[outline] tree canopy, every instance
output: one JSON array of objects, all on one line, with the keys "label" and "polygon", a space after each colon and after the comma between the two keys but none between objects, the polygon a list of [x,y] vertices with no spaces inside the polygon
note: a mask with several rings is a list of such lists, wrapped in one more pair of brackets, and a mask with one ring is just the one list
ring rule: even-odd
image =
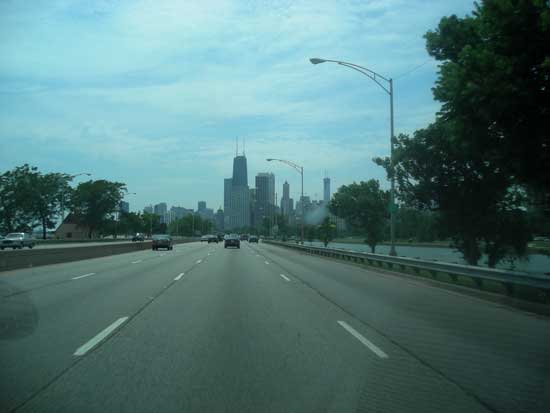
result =
[{"label": "tree canopy", "polygon": [[384,234],[388,215],[389,197],[389,192],[381,189],[378,181],[372,179],[366,182],[354,183],[340,187],[331,200],[329,206],[330,211],[335,215],[345,219],[348,223],[364,232],[367,237],[365,241],[371,248],[372,252],[375,252],[375,248],[384,238]]}]

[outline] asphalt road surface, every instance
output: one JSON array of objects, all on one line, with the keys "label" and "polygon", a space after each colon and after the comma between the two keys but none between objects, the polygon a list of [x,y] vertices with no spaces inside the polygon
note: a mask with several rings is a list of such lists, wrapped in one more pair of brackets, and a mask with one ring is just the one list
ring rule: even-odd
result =
[{"label": "asphalt road surface", "polygon": [[87,242],[62,242],[58,243],[52,242],[39,243],[35,245],[32,249],[25,247],[20,250],[9,247],[5,247],[5,249],[0,251],[0,252],[19,251],[31,251],[34,249],[70,248],[79,247],[86,247],[93,246],[110,245],[125,244],[132,243],[132,241],[126,240],[121,240],[121,241]]},{"label": "asphalt road surface", "polygon": [[550,404],[550,320],[462,294],[440,289],[410,278],[376,272],[350,264],[304,255],[274,246],[242,243],[241,249],[224,249],[222,244],[177,244],[172,251],[143,251],[68,263],[0,273],[0,411],[30,412],[152,412],[355,412],[544,412]]}]

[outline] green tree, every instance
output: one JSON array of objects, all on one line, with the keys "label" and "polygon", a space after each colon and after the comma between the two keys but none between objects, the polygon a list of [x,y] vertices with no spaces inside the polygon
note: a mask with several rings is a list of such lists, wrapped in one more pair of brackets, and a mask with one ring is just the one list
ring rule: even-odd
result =
[{"label": "green tree", "polygon": [[550,144],[547,131],[550,119],[550,8],[546,0],[485,0],[475,4],[473,15],[460,18],[453,16],[442,18],[436,30],[430,31],[425,35],[428,53],[440,62],[439,76],[434,89],[434,97],[443,104],[439,118],[456,123],[456,138],[460,139],[462,145],[482,153],[495,169],[500,168],[508,175],[544,194],[548,203],[550,188]]},{"label": "green tree", "polygon": [[311,243],[312,242],[317,238],[317,230],[315,225],[307,225],[307,223],[304,227],[304,235],[306,240]]},{"label": "green tree", "polygon": [[88,227],[88,237],[92,238],[94,232],[100,229],[103,224],[110,219],[110,214],[114,213],[118,210],[118,206],[123,197],[124,191],[126,191],[125,184],[116,182],[112,182],[105,180],[98,180],[94,181],[90,180],[79,184],[75,190],[71,202],[73,211],[80,223]]},{"label": "green tree", "polygon": [[9,171],[7,171],[0,175],[0,230],[4,232],[25,231],[32,229],[33,214],[32,209],[32,201],[33,193],[32,178],[33,174],[37,173],[37,169],[26,164]]},{"label": "green tree", "polygon": [[153,213],[144,212],[140,215],[141,221],[141,228],[139,232],[143,232],[149,235],[147,236],[152,236],[152,234],[160,233],[160,216]]},{"label": "green tree", "polygon": [[60,211],[60,202],[63,195],[70,193],[69,183],[71,179],[69,175],[58,173],[41,174],[36,167],[25,165],[17,167],[0,175],[0,218],[2,230],[9,232],[16,230],[29,231],[37,225],[42,227],[43,238],[46,238],[47,229],[53,228],[55,224],[54,218]]},{"label": "green tree", "polygon": [[384,235],[388,213],[389,200],[390,200],[388,191],[381,190],[378,181],[372,179],[366,182],[354,183],[340,187],[333,197],[329,205],[330,211],[335,215],[345,219],[347,223],[366,235],[366,242],[371,248],[371,250],[374,254],[376,246],[384,239]]},{"label": "green tree", "polygon": [[319,237],[324,244],[325,247],[327,247],[328,243],[333,240],[335,235],[336,229],[336,225],[330,222],[330,219],[327,215],[317,229],[317,233]]},{"label": "green tree", "polygon": [[[421,207],[440,211],[441,224],[451,233],[455,245],[469,264],[477,265],[483,251],[489,255],[488,265],[493,266],[505,256],[521,257],[525,255],[527,242],[530,238],[530,227],[525,215],[526,202],[524,197],[515,196],[516,188],[527,186],[538,194],[537,199],[548,200],[550,147],[544,125],[550,124],[550,44],[549,40],[550,16],[547,4],[542,1],[487,0],[477,5],[472,17],[458,18],[454,16],[442,18],[437,29],[426,34],[428,52],[441,62],[433,96],[443,104],[434,124],[415,132],[413,138],[401,134],[396,140],[395,173],[399,183],[400,195],[409,204],[418,203]],[[377,160],[392,173],[387,160]]]},{"label": "green tree", "polygon": [[46,239],[46,235],[47,229],[55,227],[55,216],[59,214],[61,198],[72,191],[68,183],[72,180],[70,175],[58,173],[50,173],[46,174],[36,173],[31,174],[31,180],[34,191],[33,195],[30,201],[32,215],[39,222],[42,227],[42,231],[43,239]]}]

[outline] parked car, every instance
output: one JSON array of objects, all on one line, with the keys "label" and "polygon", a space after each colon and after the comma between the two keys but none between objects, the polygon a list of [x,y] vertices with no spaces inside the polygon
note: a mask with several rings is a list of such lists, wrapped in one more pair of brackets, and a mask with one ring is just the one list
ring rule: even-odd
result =
[{"label": "parked car", "polygon": [[140,241],[144,241],[145,239],[145,235],[142,233],[137,233],[133,236],[132,241],[133,242]]},{"label": "parked car", "polygon": [[157,250],[160,248],[165,248],[168,250],[173,250],[172,239],[169,235],[160,234],[158,235],[153,235],[152,240],[152,250]]},{"label": "parked car", "polygon": [[203,235],[200,240],[201,244],[203,242],[208,242],[209,238],[209,235]]},{"label": "parked car", "polygon": [[254,235],[251,235],[249,238],[249,243],[258,243],[259,239],[258,236]]},{"label": "parked car", "polygon": [[15,250],[17,248],[22,249],[23,247],[27,247],[31,249],[35,246],[35,241],[30,235],[26,233],[19,232],[17,233],[10,233],[5,236],[0,242],[0,249],[4,251],[4,248],[11,248]]},{"label": "parked car", "polygon": [[208,238],[208,243],[209,243],[213,242],[218,243],[218,237],[215,235],[209,235]]},{"label": "parked car", "polygon": [[240,238],[238,234],[231,234],[227,236],[226,237],[224,243],[224,248],[233,247],[241,248],[240,247]]}]

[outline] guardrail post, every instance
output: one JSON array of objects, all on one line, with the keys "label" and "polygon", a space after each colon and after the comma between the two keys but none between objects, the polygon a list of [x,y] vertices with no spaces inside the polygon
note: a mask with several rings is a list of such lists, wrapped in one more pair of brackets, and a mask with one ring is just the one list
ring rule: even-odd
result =
[{"label": "guardrail post", "polygon": [[508,296],[513,296],[514,294],[514,285],[512,283],[508,283],[507,282],[503,283],[506,289],[506,292]]},{"label": "guardrail post", "polygon": [[478,288],[481,289],[483,288],[483,280],[480,278],[476,277],[472,277],[472,279],[475,283]]}]

